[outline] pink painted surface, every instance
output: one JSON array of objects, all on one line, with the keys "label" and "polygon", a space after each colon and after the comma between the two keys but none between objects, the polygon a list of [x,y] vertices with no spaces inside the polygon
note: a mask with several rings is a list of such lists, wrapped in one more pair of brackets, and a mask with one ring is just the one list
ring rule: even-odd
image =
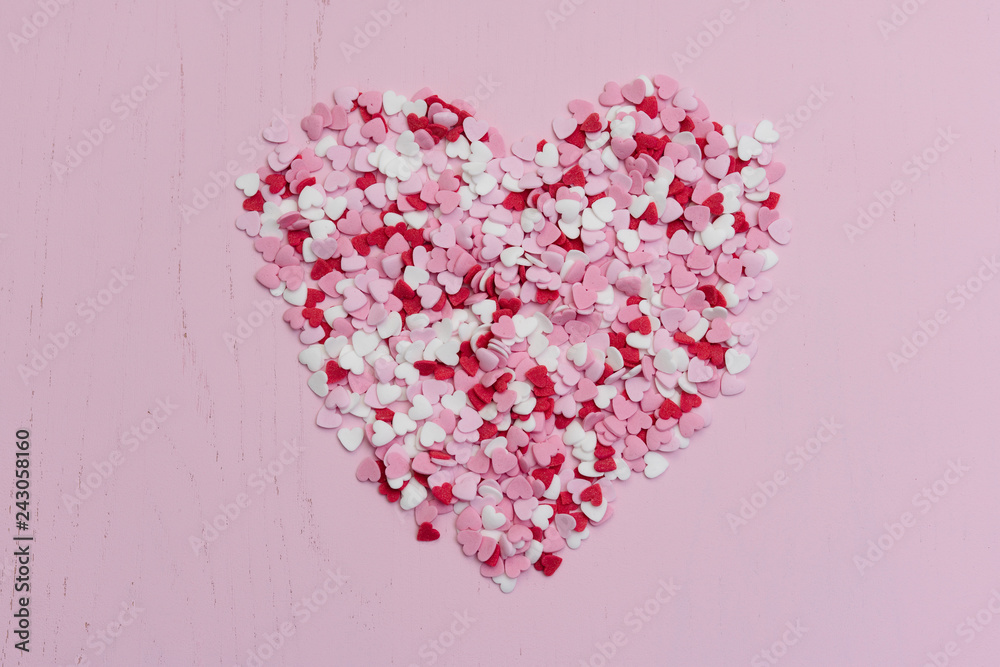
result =
[{"label": "pink painted surface", "polygon": [[[33,432],[31,654],[17,652],[9,613],[0,658],[3,665],[241,665],[288,620],[296,628],[265,665],[600,665],[620,632],[610,665],[767,665],[993,664],[1000,653],[996,565],[1000,461],[996,440],[998,285],[988,279],[971,300],[956,292],[1000,246],[996,198],[997,18],[991,2],[925,3],[884,38],[877,21],[891,19],[892,3],[656,2],[564,1],[565,21],[549,24],[558,2],[403,2],[367,48],[347,62],[340,45],[392,3],[243,3],[220,18],[209,0],[153,3],[95,1],[63,4],[40,30],[3,54],[6,213],[0,226],[0,299],[6,343],[0,349],[0,416],[8,448],[0,457],[0,480],[12,495],[14,430]],[[640,72],[669,74],[696,88],[717,119],[779,119],[813,100],[810,117],[781,144],[783,209],[797,225],[773,278],[796,298],[788,311],[768,319],[747,393],[719,404],[714,421],[655,483],[639,479],[620,487],[617,513],[550,579],[526,576],[513,595],[501,595],[450,543],[417,544],[414,526],[353,477],[357,460],[312,423],[317,404],[295,359],[299,345],[275,312],[232,352],[225,339],[266,295],[251,277],[259,261],[232,223],[240,197],[233,187],[212,198],[211,177],[233,159],[243,171],[262,158],[248,141],[280,108],[297,117],[341,84],[413,92],[428,84],[448,98],[474,95],[485,79],[497,87],[479,101],[480,113],[510,136],[547,133],[547,123],[573,97],[595,98],[606,79],[624,80]],[[941,308],[947,318],[911,361],[894,370],[886,357]],[[188,539],[243,492],[251,503],[198,555]],[[72,322],[80,331],[38,374],[23,383],[17,368]],[[779,470],[787,480],[747,524],[733,531],[727,517]],[[79,166],[58,178],[52,168],[103,121],[112,130]],[[844,229],[898,179],[901,195],[853,242]],[[856,560],[906,511],[914,518],[880,560],[860,572]],[[62,502],[118,449],[125,460],[72,512]],[[792,451],[815,435],[824,418],[844,425],[801,469]],[[18,33],[39,7],[33,0],[11,0],[0,11],[3,30]],[[338,569],[349,579],[305,620],[300,605]],[[178,406],[141,441],[120,437],[156,412],[158,399]],[[149,67],[166,75],[134,109],[114,100],[141,84]],[[101,297],[117,268],[135,276],[100,312],[78,304]],[[291,438],[302,447],[273,481],[252,476],[276,460]],[[679,72],[673,56],[701,34],[703,53]],[[209,202],[186,225],[179,210],[208,187]],[[0,571],[5,609],[17,574],[8,554]],[[664,605],[654,601],[662,580],[680,587]],[[907,162],[927,149],[936,160],[925,172]],[[934,156],[935,137],[949,127],[956,136]],[[139,610],[129,626],[115,626],[123,606]],[[940,484],[951,461],[970,470]],[[96,633],[112,624],[110,646]],[[11,508],[3,528],[14,533]]]}]

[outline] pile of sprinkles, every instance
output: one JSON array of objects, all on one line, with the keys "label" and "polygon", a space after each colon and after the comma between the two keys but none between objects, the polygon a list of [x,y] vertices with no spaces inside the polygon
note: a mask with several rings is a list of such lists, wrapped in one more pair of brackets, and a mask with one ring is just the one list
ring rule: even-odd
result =
[{"label": "pile of sprinkles", "polygon": [[510,145],[463,100],[448,102],[425,88],[412,96],[340,87],[329,103],[318,103],[296,128],[277,118],[261,134],[270,147],[265,166],[236,180],[245,198],[236,226],[250,236],[263,261],[255,279],[288,305],[282,316],[305,346],[297,360],[309,370],[308,387],[324,401],[315,420],[350,451],[364,450],[355,475],[415,517],[417,541],[454,540],[504,592],[512,591],[519,576],[533,569],[549,577],[614,511],[615,481],[663,475],[672,452],[687,447],[692,436],[711,422],[710,399],[743,392],[745,371],[756,351],[756,330],[738,315],[772,289],[765,272],[778,262],[774,247],[788,243],[792,223],[777,212],[783,165],[771,159],[778,135],[771,123],[724,125],[711,121],[704,103],[668,76],[640,77],[626,84],[607,83],[595,103],[573,99],[545,138],[526,137]]}]

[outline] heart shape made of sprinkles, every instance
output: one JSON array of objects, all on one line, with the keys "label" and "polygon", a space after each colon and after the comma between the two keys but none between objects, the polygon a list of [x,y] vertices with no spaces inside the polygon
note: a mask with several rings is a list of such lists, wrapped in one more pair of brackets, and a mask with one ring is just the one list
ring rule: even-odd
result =
[{"label": "heart shape made of sprinkles", "polygon": [[777,213],[779,194],[772,189],[785,170],[772,156],[778,134],[771,123],[724,125],[711,121],[704,103],[668,76],[640,77],[624,85],[606,84],[596,103],[574,99],[552,125],[553,139],[524,138],[509,144],[462,99],[448,103],[425,88],[412,96],[339,88],[330,104],[318,103],[296,128],[276,119],[262,134],[271,147],[265,165],[235,182],[245,197],[237,223],[264,258],[256,281],[289,304],[283,315],[304,346],[298,361],[309,369],[308,387],[323,400],[315,421],[349,451],[364,449],[355,475],[415,517],[417,541],[436,541],[445,533],[506,593],[531,568],[551,576],[567,554],[614,514],[615,484],[638,474],[652,479],[666,471],[671,455],[711,422],[710,399],[743,392],[745,372],[757,349],[757,330],[740,314],[773,287],[763,273],[778,262],[774,247],[788,243],[792,223]]}]

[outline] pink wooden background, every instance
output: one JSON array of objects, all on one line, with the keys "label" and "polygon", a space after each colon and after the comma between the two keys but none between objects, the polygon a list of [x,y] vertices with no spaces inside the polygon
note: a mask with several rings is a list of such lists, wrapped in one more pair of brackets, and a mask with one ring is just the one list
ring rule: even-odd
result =
[{"label": "pink wooden background", "polygon": [[[989,263],[1000,248],[996,122],[1000,26],[994,2],[896,2],[863,2],[524,0],[500,3],[412,0],[346,2],[7,0],[0,11],[2,52],[3,187],[7,201],[0,225],[0,363],[1,485],[11,493],[3,531],[13,535],[13,432],[24,426],[33,433],[31,654],[17,652],[9,613],[0,653],[2,665],[241,665],[287,621],[294,630],[264,665],[854,665],[995,664],[1000,651],[998,547],[997,328],[1000,286]],[[720,402],[713,422],[655,483],[636,479],[619,492],[618,513],[550,579],[527,576],[513,595],[502,595],[449,543],[417,544],[414,525],[353,478],[357,460],[311,422],[318,404],[295,357],[300,346],[274,312],[234,352],[225,340],[267,295],[251,278],[259,260],[232,223],[240,201],[233,187],[216,194],[211,177],[233,159],[242,172],[264,159],[251,140],[277,109],[297,118],[340,84],[412,93],[428,84],[447,97],[476,96],[482,114],[510,137],[546,133],[549,120],[573,97],[595,98],[606,79],[627,80],[639,72],[669,74],[694,87],[718,119],[799,118],[779,151],[790,172],[779,191],[797,228],[773,276],[793,301],[780,315],[769,298],[757,307],[766,329],[746,394]],[[244,493],[250,502],[217,538],[196,554],[188,539]],[[726,516],[780,471],[786,480],[746,524],[733,531]],[[68,327],[77,332],[37,374],[23,381],[17,370]],[[791,455],[831,419],[843,426],[809,462]],[[112,458],[119,464],[77,508],[63,502]],[[387,24],[349,61],[341,49],[375,16]],[[16,575],[11,546],[3,549],[0,583],[6,610]],[[70,148],[97,138],[106,134],[76,168],[57,174]],[[856,564],[889,528],[888,550],[869,567]],[[894,369],[887,355],[901,352],[903,337],[916,338],[913,358]],[[303,619],[300,599],[314,595],[327,600]],[[860,206],[874,213],[852,238]],[[181,206],[203,206],[185,223]],[[276,480],[258,477],[272,463]]]}]

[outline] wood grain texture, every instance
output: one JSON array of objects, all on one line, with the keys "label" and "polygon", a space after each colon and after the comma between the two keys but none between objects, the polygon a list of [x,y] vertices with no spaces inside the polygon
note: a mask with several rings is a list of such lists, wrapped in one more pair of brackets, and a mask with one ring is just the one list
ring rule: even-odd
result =
[{"label": "wood grain texture", "polygon": [[[485,3],[409,0],[359,55],[346,60],[342,47],[390,2],[242,2],[220,17],[212,0],[50,2],[60,10],[23,45],[1,44],[4,214],[0,223],[0,368],[0,485],[11,490],[14,430],[31,428],[34,543],[31,653],[16,652],[9,614],[0,652],[2,665],[241,665],[288,621],[295,627],[266,665],[580,665],[620,631],[627,640],[613,660],[627,665],[745,665],[799,617],[810,630],[781,665],[917,664],[951,638],[954,626],[985,603],[996,581],[996,436],[990,422],[999,359],[991,340],[1000,290],[990,284],[901,372],[893,374],[884,356],[945,302],[945,293],[997,248],[995,93],[997,26],[990,2],[928,3],[895,34],[883,40],[876,23],[891,13],[890,3],[675,3],[587,0],[550,26],[558,1]],[[548,122],[573,97],[594,99],[607,79],[623,80],[641,71],[664,71],[693,86],[719,117],[753,121],[797,112],[818,85],[834,92],[781,149],[789,169],[784,201],[797,229],[774,280],[800,297],[768,330],[746,394],[723,404],[711,429],[654,484],[637,481],[619,493],[618,512],[551,580],[527,576],[513,595],[502,596],[449,540],[418,545],[413,522],[353,479],[357,460],[312,423],[319,403],[306,387],[296,341],[276,312],[233,350],[225,340],[267,295],[252,279],[259,260],[233,222],[241,200],[231,186],[214,195],[212,177],[231,161],[248,172],[264,158],[252,141],[277,109],[297,118],[341,84],[411,93],[429,84],[448,97],[474,96],[483,76],[500,84],[479,102],[482,114],[511,138],[548,135]],[[831,415],[846,424],[843,435],[790,481],[750,525],[733,534],[725,518]],[[864,578],[851,561],[959,456],[974,469]],[[863,237],[850,244],[842,228],[895,179],[905,179],[904,163],[950,124],[963,137]],[[673,57],[726,8],[736,19],[679,75]],[[251,501],[207,547],[195,553],[189,540],[244,493]],[[80,332],[24,382],[17,370],[70,324]],[[984,664],[1000,652],[1000,632],[991,626],[962,651],[963,664]],[[16,34],[40,7],[34,0],[8,0],[0,10],[0,28]],[[103,123],[112,129],[78,166],[59,176],[53,167]],[[634,615],[671,577],[682,590],[636,628]],[[301,604],[339,570],[348,579],[304,620]],[[137,607],[136,619],[106,646],[96,633],[114,623],[124,607]],[[293,439],[302,448],[273,480],[255,481]],[[6,610],[16,573],[8,554],[0,572]],[[96,488],[72,510],[63,499],[97,478]],[[101,306],[117,270],[135,277]],[[134,109],[119,100],[147,78],[147,89]],[[187,222],[180,207],[193,206],[198,192],[207,201]],[[451,638],[456,615],[470,618],[469,628]],[[102,476],[116,450],[124,460]],[[165,74],[154,87],[147,67]],[[177,405],[167,417],[158,401]]]}]

